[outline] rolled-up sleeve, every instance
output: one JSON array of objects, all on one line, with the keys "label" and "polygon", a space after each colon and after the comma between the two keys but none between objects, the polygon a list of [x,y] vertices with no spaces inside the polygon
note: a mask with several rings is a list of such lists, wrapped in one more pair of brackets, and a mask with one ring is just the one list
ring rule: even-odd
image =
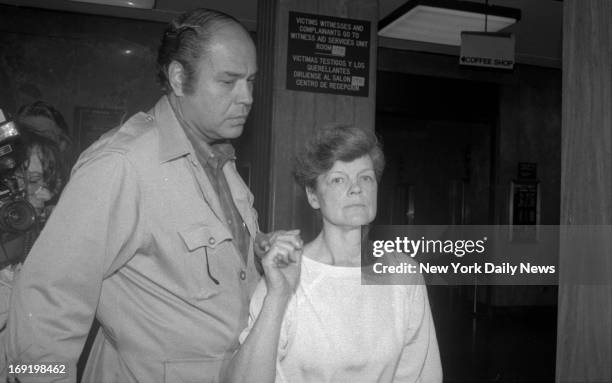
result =
[{"label": "rolled-up sleeve", "polygon": [[[137,249],[140,235],[138,231],[140,219],[138,174],[125,154],[116,152],[98,152],[94,156],[80,161],[49,220],[25,262],[13,289],[7,328],[7,352],[10,363],[27,364],[49,362],[64,363],[68,364],[68,374],[55,376],[59,379],[39,378],[45,381],[76,381],[76,365],[91,326],[99,299],[104,277],[118,260],[128,260]],[[24,382],[35,376],[24,376],[19,379]]]}]

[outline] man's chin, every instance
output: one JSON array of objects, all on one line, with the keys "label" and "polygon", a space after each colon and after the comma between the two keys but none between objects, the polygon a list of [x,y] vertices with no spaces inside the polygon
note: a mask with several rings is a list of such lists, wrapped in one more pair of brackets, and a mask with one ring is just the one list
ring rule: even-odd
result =
[{"label": "man's chin", "polygon": [[230,126],[224,129],[223,131],[223,135],[225,139],[234,139],[239,137],[242,135],[244,126],[243,124],[239,124],[241,125],[236,125]]}]

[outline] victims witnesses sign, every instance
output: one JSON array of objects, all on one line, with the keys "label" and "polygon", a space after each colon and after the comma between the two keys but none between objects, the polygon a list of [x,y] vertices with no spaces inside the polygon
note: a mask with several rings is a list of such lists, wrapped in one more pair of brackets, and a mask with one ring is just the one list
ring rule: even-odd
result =
[{"label": "victims witnesses sign", "polygon": [[293,90],[368,97],[369,93],[370,22],[366,21],[294,12],[289,12],[289,26],[287,68],[287,89]]}]

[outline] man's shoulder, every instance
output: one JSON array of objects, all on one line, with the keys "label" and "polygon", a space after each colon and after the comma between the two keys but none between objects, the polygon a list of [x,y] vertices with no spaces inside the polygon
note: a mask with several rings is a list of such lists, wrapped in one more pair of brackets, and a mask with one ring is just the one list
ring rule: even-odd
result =
[{"label": "man's shoulder", "polygon": [[154,118],[150,115],[143,112],[139,112],[131,117],[131,118],[120,126],[102,135],[98,141],[92,145],[92,149],[104,150],[109,151],[113,151],[126,154],[135,151],[152,148],[152,143],[157,142],[159,136],[157,130],[157,125]]},{"label": "man's shoulder", "polygon": [[159,137],[158,128],[154,118],[150,115],[143,112],[139,112],[133,116],[123,124],[105,133],[95,142],[82,153],[79,159],[79,163],[83,163],[99,157],[115,153],[138,160],[139,158],[145,161],[149,161],[157,156]]}]

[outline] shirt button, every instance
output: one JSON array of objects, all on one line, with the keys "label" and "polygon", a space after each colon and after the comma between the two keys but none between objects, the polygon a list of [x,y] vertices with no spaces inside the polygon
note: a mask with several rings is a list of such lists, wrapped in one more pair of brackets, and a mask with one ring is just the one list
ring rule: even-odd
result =
[{"label": "shirt button", "polygon": [[208,244],[214,245],[216,241],[215,240],[213,237],[210,237],[208,242],[210,243]]},{"label": "shirt button", "polygon": [[230,226],[232,224],[232,220],[230,219],[227,220],[227,221]]},{"label": "shirt button", "polygon": [[240,279],[243,280],[247,279],[246,278],[246,272],[243,270],[241,270],[239,276],[240,274]]}]

